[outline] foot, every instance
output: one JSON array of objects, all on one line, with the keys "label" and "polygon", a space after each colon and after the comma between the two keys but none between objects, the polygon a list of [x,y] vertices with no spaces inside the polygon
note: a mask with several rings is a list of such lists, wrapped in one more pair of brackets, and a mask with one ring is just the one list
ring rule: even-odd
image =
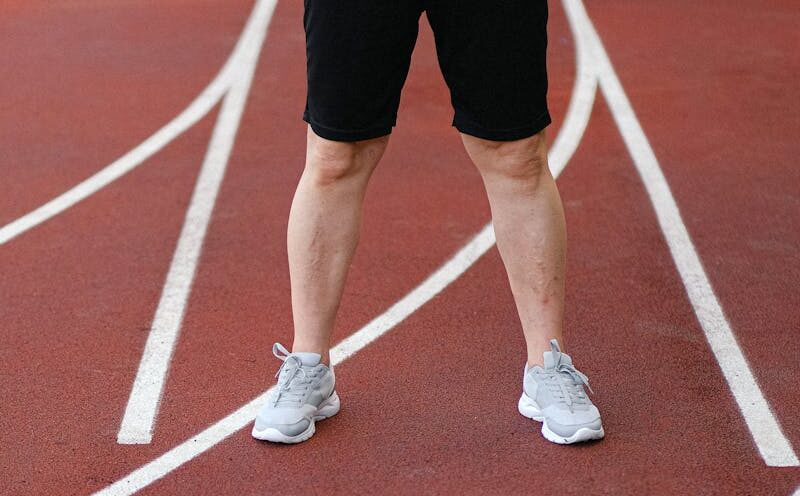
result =
[{"label": "foot", "polygon": [[309,439],[315,432],[315,422],[332,416],[339,412],[340,402],[334,388],[335,380],[333,370],[320,362],[321,356],[315,353],[290,353],[279,342],[273,345],[273,354],[283,362],[277,374],[278,384],[270,390],[266,402],[255,419],[252,435],[255,439],[284,443],[298,443]]},{"label": "foot", "polygon": [[543,423],[542,434],[549,441],[560,444],[568,444],[604,438],[604,432],[599,412],[589,399],[583,388],[584,384],[591,391],[587,377],[575,368],[569,355],[561,352],[556,339],[550,341],[552,351],[544,353],[544,367],[536,366],[526,369],[523,382],[523,392],[518,405],[519,412],[524,416]]}]

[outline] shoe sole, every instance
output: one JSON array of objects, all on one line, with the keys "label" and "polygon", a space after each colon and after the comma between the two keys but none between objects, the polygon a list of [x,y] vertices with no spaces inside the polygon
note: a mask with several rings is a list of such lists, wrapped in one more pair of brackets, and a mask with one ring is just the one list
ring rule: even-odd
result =
[{"label": "shoe sole", "polygon": [[570,444],[601,439],[604,437],[604,430],[602,426],[598,429],[592,429],[585,427],[577,429],[575,433],[568,437],[562,436],[554,432],[548,427],[547,422],[542,413],[536,401],[523,392],[518,403],[518,409],[521,415],[531,419],[542,423],[542,434],[548,441],[559,444]]},{"label": "shoe sole", "polygon": [[277,429],[269,427],[259,431],[254,425],[251,435],[256,439],[278,443],[293,444],[299,443],[307,440],[313,436],[315,432],[315,422],[321,420],[334,416],[340,411],[340,400],[335,390],[327,399],[320,404],[310,421],[308,428],[304,431],[294,436],[288,436],[282,433]]}]

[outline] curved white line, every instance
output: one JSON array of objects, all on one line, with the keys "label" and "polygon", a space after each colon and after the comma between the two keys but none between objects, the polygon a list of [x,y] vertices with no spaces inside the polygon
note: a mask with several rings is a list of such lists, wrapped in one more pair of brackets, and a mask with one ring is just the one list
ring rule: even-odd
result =
[{"label": "curved white line", "polygon": [[[427,302],[467,270],[487,251],[494,245],[495,240],[493,228],[490,222],[450,259],[413,290],[365,326],[335,346],[331,351],[331,361],[334,366],[344,361],[390,330]],[[129,495],[145,487],[198,456],[250,423],[265,400],[268,390],[207,428],[95,494],[105,496]],[[567,115],[550,154],[551,168],[554,176],[558,176],[575,151],[588,122],[596,88],[596,79],[590,77],[577,77]],[[576,53],[577,75],[592,75],[587,63],[585,40],[579,36],[576,40]]]},{"label": "curved white line", "polygon": [[572,24],[585,34],[589,54],[600,85],[615,121],[652,202],[659,224],[698,320],[761,456],[768,466],[799,466],[800,462],[783,432],[756,380],[738,343],[719,301],[716,296],[683,220],[676,202],[657,159],[628,99],[600,39],[580,0],[564,0],[565,8]]},{"label": "curved white line", "polygon": [[218,74],[184,111],[140,144],[115,161],[72,188],[30,212],[0,228],[0,246],[17,236],[55,216],[98,191],[128,172],[134,169],[200,120],[217,104],[235,79],[242,63],[247,54],[246,49],[258,35],[258,25],[254,20],[258,11],[264,8],[263,2],[258,2],[254,8],[233,51]]},{"label": "curved white line", "polygon": [[595,99],[597,86],[597,76],[590,62],[590,55],[587,49],[587,35],[571,22],[570,27],[575,43],[576,73],[572,95],[564,122],[560,131],[554,142],[549,154],[549,165],[554,178],[559,175],[575,152],[587,127]]},{"label": "curved white line", "polygon": [[257,9],[256,37],[249,38],[246,52],[248,56],[243,62],[231,87],[224,98],[185,219],[139,365],[118,434],[118,442],[124,444],[145,444],[150,442],[171,359],[175,348],[209,222],[233,147],[269,23],[275,8],[276,0],[263,0],[264,9]]}]

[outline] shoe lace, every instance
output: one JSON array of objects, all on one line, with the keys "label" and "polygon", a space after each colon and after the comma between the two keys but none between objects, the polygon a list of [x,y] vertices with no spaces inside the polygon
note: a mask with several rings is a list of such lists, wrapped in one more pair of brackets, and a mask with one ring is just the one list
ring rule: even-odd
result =
[{"label": "shoe lace", "polygon": [[285,347],[279,343],[273,344],[273,354],[283,362],[275,376],[279,380],[273,398],[273,405],[278,406],[284,404],[302,404],[311,383],[311,379],[305,369],[303,368],[302,363],[298,357],[291,355]]},{"label": "shoe lace", "polygon": [[574,406],[582,406],[590,403],[583,388],[584,384],[593,394],[594,392],[589,384],[588,377],[575,368],[572,364],[563,362],[559,356],[558,361],[553,369],[548,370],[550,380],[546,381],[549,390],[555,399],[565,403],[572,410]]}]

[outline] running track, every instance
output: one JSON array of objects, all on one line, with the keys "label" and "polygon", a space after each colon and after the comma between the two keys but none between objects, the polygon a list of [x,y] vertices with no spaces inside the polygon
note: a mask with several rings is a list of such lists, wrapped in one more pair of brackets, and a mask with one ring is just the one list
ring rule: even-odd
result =
[{"label": "running track", "polygon": [[[264,445],[224,423],[216,432],[236,431],[216,444],[202,435],[270,386],[276,364],[268,350],[275,339],[290,344],[291,328],[284,237],[290,199],[301,170],[305,127],[301,120],[304,65],[300,2],[279,1],[260,52],[244,51],[237,68],[253,55],[251,87],[230,76],[204,103],[210,110],[129,172],[46,221],[10,236],[9,225],[127,154],[187,108],[225,66],[255,5],[247,0],[171,2],[11,1],[2,6],[0,104],[0,267],[0,388],[2,392],[0,490],[4,494],[88,494],[109,487],[115,493],[175,494],[362,493],[624,493],[791,494],[800,484],[799,390],[800,174],[793,159],[800,153],[797,101],[789,90],[800,67],[797,30],[800,14],[792,2],[657,2],[587,1],[585,7],[646,138],[643,146],[606,69],[583,135],[561,119],[580,113],[579,63],[603,73],[596,44],[580,45],[561,4],[551,2],[550,101],[555,119],[549,137],[572,135],[581,143],[558,178],[569,227],[567,341],[581,368],[590,374],[609,435],[602,443],[566,448],[549,445],[515,409],[523,351],[521,334],[498,255],[484,233],[489,211],[480,184],[449,124],[450,109],[425,22],[392,143],[369,191],[363,238],[352,270],[334,337],[338,343],[359,330],[386,332],[366,346],[342,347],[337,373],[344,408],[339,416],[321,424],[313,441],[290,448]],[[227,163],[197,264],[150,441],[146,444],[117,444],[118,433],[201,168]],[[649,157],[657,159],[714,296],[701,299],[703,280],[680,266],[692,254],[678,246],[642,174]],[[746,369],[723,375],[730,354],[714,353],[706,336],[713,325],[730,328],[768,409],[762,418],[737,388],[746,382]],[[405,297],[456,254],[465,255],[449,266],[453,284],[410,305]],[[219,152],[230,139],[239,124],[229,161]],[[244,97],[239,121],[235,96]],[[725,315],[714,321],[714,301]]]}]

